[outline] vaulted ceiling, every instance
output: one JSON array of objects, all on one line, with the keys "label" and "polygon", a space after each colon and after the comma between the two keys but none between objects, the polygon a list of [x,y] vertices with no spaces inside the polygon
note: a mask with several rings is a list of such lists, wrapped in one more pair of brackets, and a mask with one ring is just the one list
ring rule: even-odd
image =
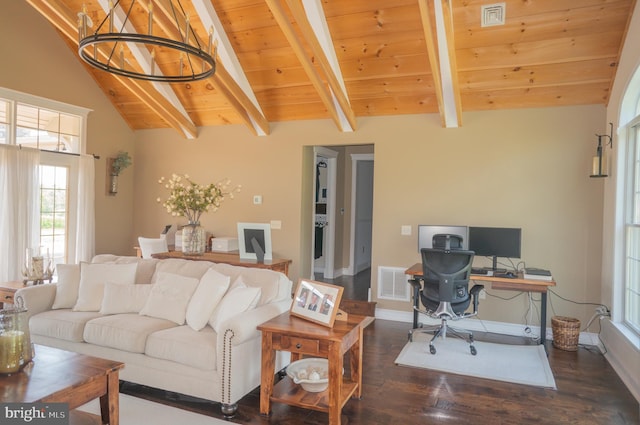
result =
[{"label": "vaulted ceiling", "polygon": [[[442,124],[451,127],[464,125],[463,112],[485,110],[607,103],[635,0],[505,0],[505,25],[481,27],[481,6],[497,2],[489,0],[180,0],[198,37],[205,40],[212,26],[218,50],[216,74],[204,80],[186,83],[156,84],[121,77],[84,65],[132,129],[173,128],[188,138],[197,138],[197,127],[242,123],[255,135],[269,134],[271,122],[310,119],[333,119],[338,131],[357,131],[359,117],[398,114],[440,114]],[[84,8],[94,23],[104,20],[108,0],[25,0],[51,22],[72,50],[78,52],[78,12]],[[143,32],[147,25],[149,0],[137,1],[132,10],[131,22]],[[177,63],[158,60],[159,67],[178,67]],[[152,0],[159,9],[169,0]],[[120,0],[125,10],[132,0]]]}]

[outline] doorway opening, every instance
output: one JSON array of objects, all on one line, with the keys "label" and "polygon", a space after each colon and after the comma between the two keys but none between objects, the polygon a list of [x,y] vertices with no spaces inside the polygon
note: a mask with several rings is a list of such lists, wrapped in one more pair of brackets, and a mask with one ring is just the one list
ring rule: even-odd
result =
[{"label": "doorway opening", "polygon": [[317,280],[340,285],[345,287],[344,298],[366,301],[370,300],[372,223],[373,207],[373,145],[350,145],[346,146],[314,146],[313,170],[314,194],[312,209],[312,257],[311,278]]}]

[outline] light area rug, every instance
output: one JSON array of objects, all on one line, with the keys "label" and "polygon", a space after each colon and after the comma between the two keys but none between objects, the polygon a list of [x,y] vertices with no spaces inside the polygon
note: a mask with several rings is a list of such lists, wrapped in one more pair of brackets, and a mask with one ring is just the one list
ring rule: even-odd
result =
[{"label": "light area rug", "polygon": [[[159,425],[229,425],[230,422],[161,404],[124,394],[120,394],[119,403],[120,419],[119,421],[120,425],[144,425],[148,424]],[[100,415],[100,409],[99,400],[96,399],[78,408],[78,410],[97,415]]]},{"label": "light area rug", "polygon": [[453,337],[439,338],[435,344],[437,351],[435,355],[429,353],[429,343],[431,335],[416,333],[413,342],[407,343],[394,362],[398,365],[429,369],[458,374],[494,380],[547,388],[557,389],[554,377],[550,367],[544,347],[540,345],[531,345],[527,346],[500,344],[476,341],[477,355],[473,356],[470,352],[469,345],[466,341]]}]

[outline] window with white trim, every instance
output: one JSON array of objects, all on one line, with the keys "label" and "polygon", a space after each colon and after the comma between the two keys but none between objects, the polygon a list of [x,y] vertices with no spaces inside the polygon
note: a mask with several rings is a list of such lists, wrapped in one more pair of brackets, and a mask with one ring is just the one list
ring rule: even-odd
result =
[{"label": "window with white trim", "polygon": [[628,189],[626,195],[625,234],[626,238],[625,255],[624,323],[640,335],[640,123],[630,127],[627,154],[627,166],[626,185]]},{"label": "window with white trim", "polygon": [[71,261],[75,258],[75,224],[77,200],[78,156],[65,154],[82,154],[85,144],[83,138],[88,110],[78,107],[6,89],[0,87],[0,144],[9,144],[41,150],[39,171],[40,215],[39,225],[40,247],[51,256],[54,265]]}]

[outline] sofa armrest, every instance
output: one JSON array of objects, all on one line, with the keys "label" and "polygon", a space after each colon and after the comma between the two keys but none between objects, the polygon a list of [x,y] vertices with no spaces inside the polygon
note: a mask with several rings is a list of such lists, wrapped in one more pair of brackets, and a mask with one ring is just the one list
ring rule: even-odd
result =
[{"label": "sofa armrest", "polygon": [[50,310],[55,299],[56,291],[56,284],[41,284],[43,285],[28,286],[17,290],[14,298],[18,303],[22,302],[24,307],[26,308],[28,317],[30,317],[35,314]]},{"label": "sofa armrest", "polygon": [[292,300],[290,299],[264,305],[257,308],[233,317],[222,323],[221,330],[218,336],[219,343],[223,337],[231,331],[234,337],[230,341],[232,345],[238,345],[250,339],[259,337],[261,333],[257,330],[257,326],[289,310],[290,309]]}]

